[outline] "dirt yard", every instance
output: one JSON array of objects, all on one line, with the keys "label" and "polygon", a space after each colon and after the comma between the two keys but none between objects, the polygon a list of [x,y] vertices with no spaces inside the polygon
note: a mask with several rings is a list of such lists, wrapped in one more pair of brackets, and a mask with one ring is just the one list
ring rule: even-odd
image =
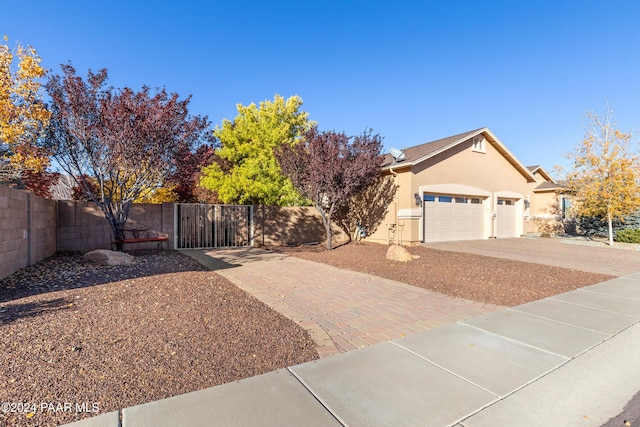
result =
[{"label": "dirt yard", "polygon": [[104,267],[82,262],[78,254],[55,256],[33,267],[21,271],[0,281],[0,330],[3,345],[0,349],[0,402],[14,402],[14,406],[0,408],[0,426],[51,426],[268,372],[318,358],[315,345],[305,330],[216,274],[205,270],[192,259],[178,252],[137,252],[135,264],[122,267]]}]

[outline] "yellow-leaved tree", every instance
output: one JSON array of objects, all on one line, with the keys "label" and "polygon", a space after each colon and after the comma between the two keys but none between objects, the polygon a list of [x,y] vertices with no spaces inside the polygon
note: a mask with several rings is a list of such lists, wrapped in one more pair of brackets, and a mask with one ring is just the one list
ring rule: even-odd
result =
[{"label": "yellow-leaved tree", "polygon": [[18,43],[14,49],[9,48],[8,38],[5,36],[0,43],[0,165],[5,170],[20,175],[25,169],[34,172],[43,172],[49,164],[49,158],[48,153],[37,145],[37,140],[49,122],[50,114],[43,101],[41,80],[46,74],[46,70],[40,65],[41,59],[34,48],[29,46],[24,47]]},{"label": "yellow-leaved tree", "polygon": [[175,184],[165,184],[165,186],[150,190],[134,200],[134,203],[148,203],[155,204],[170,203],[174,203],[179,201],[179,195],[175,192],[176,186]]},{"label": "yellow-leaved tree", "polygon": [[613,246],[613,220],[624,220],[625,216],[635,213],[640,207],[640,199],[638,166],[640,165],[638,156],[629,149],[632,134],[620,132],[613,120],[612,111],[608,110],[604,116],[591,112],[587,113],[587,124],[583,141],[570,153],[565,156],[572,162],[571,169],[567,175],[567,186],[577,200],[576,209],[579,216],[595,217],[608,223],[609,244]]},{"label": "yellow-leaved tree", "polygon": [[257,104],[253,103],[248,106],[237,104],[238,115],[232,121],[224,118],[222,126],[216,126],[214,133],[221,146],[216,151],[220,161],[214,161],[202,169],[201,186],[217,194],[224,203],[253,204],[283,206],[300,204],[305,202],[288,178],[284,176],[274,154],[274,150],[281,147],[293,145],[299,141],[303,132],[309,129],[314,123],[309,120],[309,114],[301,109],[303,102],[301,97],[295,95],[287,99],[276,94],[273,101],[266,100]]}]

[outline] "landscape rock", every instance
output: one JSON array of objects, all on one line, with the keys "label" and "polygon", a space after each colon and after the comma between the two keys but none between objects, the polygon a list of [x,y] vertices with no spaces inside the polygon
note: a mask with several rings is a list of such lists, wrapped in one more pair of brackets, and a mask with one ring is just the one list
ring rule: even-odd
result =
[{"label": "landscape rock", "polygon": [[94,262],[103,265],[112,266],[117,265],[128,264],[132,262],[135,258],[132,256],[123,252],[114,251],[102,249],[99,249],[88,252],[83,256],[86,261]]},{"label": "landscape rock", "polygon": [[394,261],[400,261],[404,262],[411,261],[413,258],[407,249],[402,246],[393,244],[389,247],[386,253],[386,259]]}]

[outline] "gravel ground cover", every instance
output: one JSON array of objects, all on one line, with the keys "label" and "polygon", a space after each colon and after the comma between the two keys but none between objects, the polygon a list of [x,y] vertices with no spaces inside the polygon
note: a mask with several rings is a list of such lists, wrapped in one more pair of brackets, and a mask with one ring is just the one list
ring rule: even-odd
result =
[{"label": "gravel ground cover", "polygon": [[53,426],[131,406],[245,378],[318,358],[315,344],[303,329],[213,272],[207,271],[192,259],[178,252],[149,251],[137,253],[135,262],[129,266],[109,267],[82,262],[79,254],[59,254],[0,281],[0,330],[3,345],[0,349],[0,402],[11,402],[15,405],[0,407],[0,426]]},{"label": "gravel ground cover", "polygon": [[373,243],[350,243],[328,251],[322,246],[291,248],[270,248],[308,260],[329,264],[333,266],[383,277],[456,297],[503,306],[515,306],[611,279],[613,276],[585,272],[557,267],[470,254],[437,250],[420,246],[407,248],[411,254],[419,257],[406,263],[386,260],[386,252],[389,246]]},{"label": "gravel ground cover", "polygon": [[[0,281],[0,332],[4,341],[0,353],[0,402],[13,402],[12,412],[0,413],[0,426],[46,426],[55,425],[256,375],[317,358],[315,344],[304,330],[213,272],[207,271],[194,260],[178,252],[164,251],[135,252],[136,260],[129,266],[107,267],[83,262],[79,254],[59,254]],[[306,246],[298,248],[271,248],[294,256],[343,268],[384,277],[457,297],[499,305],[513,306],[610,279],[610,276],[522,262],[416,247],[408,248],[418,258],[406,264],[385,260],[387,245],[366,243],[344,245],[328,252],[321,246]]]}]

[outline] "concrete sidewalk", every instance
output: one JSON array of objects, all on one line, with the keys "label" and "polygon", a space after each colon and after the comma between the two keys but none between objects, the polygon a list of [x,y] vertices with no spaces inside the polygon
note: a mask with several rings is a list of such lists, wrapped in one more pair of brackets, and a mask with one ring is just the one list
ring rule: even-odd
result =
[{"label": "concrete sidewalk", "polygon": [[[443,426],[561,425],[599,426],[618,413],[640,388],[640,277],[638,273],[509,309],[502,309],[401,338],[236,382],[125,409],[71,424],[84,427],[179,426]],[[227,266],[233,266],[233,260],[226,259]]]}]

